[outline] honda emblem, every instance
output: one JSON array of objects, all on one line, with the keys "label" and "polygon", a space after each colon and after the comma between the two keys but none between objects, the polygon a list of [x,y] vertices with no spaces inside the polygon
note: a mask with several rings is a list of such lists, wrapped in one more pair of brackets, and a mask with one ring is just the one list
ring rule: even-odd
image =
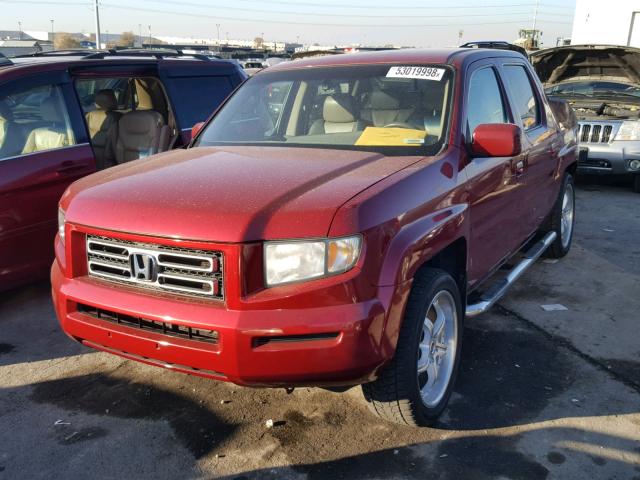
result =
[{"label": "honda emblem", "polygon": [[155,259],[153,256],[143,253],[133,253],[131,256],[131,272],[133,279],[148,282],[154,282],[157,278],[157,264]]}]

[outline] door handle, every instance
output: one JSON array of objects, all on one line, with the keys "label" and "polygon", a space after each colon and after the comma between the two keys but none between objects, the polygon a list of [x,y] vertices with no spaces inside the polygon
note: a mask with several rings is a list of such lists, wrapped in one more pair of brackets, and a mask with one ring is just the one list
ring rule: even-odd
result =
[{"label": "door handle", "polygon": [[523,174],[525,170],[527,162],[526,163],[526,158],[522,157],[520,157],[513,163],[512,163],[514,175],[519,176]]},{"label": "door handle", "polygon": [[56,173],[61,174],[71,174],[82,170],[85,169],[85,165],[80,164],[70,163],[64,162],[60,167],[56,169]]}]

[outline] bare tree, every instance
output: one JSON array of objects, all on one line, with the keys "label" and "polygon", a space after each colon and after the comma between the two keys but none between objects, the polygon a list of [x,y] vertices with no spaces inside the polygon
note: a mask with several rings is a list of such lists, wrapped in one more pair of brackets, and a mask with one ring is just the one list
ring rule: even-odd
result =
[{"label": "bare tree", "polygon": [[254,38],[254,48],[259,49],[263,48],[264,43],[264,39],[261,37],[258,37]]},{"label": "bare tree", "polygon": [[122,33],[119,40],[118,39],[117,45],[123,47],[131,47],[135,46],[135,42],[136,38],[133,32],[129,31],[127,31]]},{"label": "bare tree", "polygon": [[54,49],[67,49],[80,48],[80,42],[70,34],[61,32],[55,34],[54,39]]}]

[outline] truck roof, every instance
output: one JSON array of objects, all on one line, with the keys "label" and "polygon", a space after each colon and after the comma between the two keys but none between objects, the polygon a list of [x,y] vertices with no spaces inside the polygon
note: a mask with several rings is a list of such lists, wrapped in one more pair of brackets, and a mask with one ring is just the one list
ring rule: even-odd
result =
[{"label": "truck roof", "polygon": [[310,67],[323,67],[357,65],[386,64],[390,63],[407,64],[420,64],[424,63],[443,64],[452,64],[462,62],[470,62],[484,58],[503,57],[524,58],[521,54],[513,51],[497,49],[472,48],[450,48],[448,49],[408,49],[353,53],[310,58],[283,63],[271,67],[266,71],[296,69]]}]

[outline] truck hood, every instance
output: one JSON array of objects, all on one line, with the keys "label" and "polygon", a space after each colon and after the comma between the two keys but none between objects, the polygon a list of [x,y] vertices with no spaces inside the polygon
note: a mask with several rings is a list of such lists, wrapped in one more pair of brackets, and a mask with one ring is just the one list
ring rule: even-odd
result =
[{"label": "truck hood", "polygon": [[115,167],[81,179],[68,189],[61,201],[68,222],[118,231],[164,237],[223,242],[243,242],[267,239],[326,236],[336,210],[352,197],[375,183],[417,161],[419,157],[388,157],[372,152],[284,147],[202,147],[170,152]]},{"label": "truck hood", "polygon": [[572,45],[542,50],[531,54],[531,61],[542,83],[546,86],[554,85],[568,80],[585,79],[619,81],[636,84],[640,83],[640,49],[631,47],[602,45]]}]

